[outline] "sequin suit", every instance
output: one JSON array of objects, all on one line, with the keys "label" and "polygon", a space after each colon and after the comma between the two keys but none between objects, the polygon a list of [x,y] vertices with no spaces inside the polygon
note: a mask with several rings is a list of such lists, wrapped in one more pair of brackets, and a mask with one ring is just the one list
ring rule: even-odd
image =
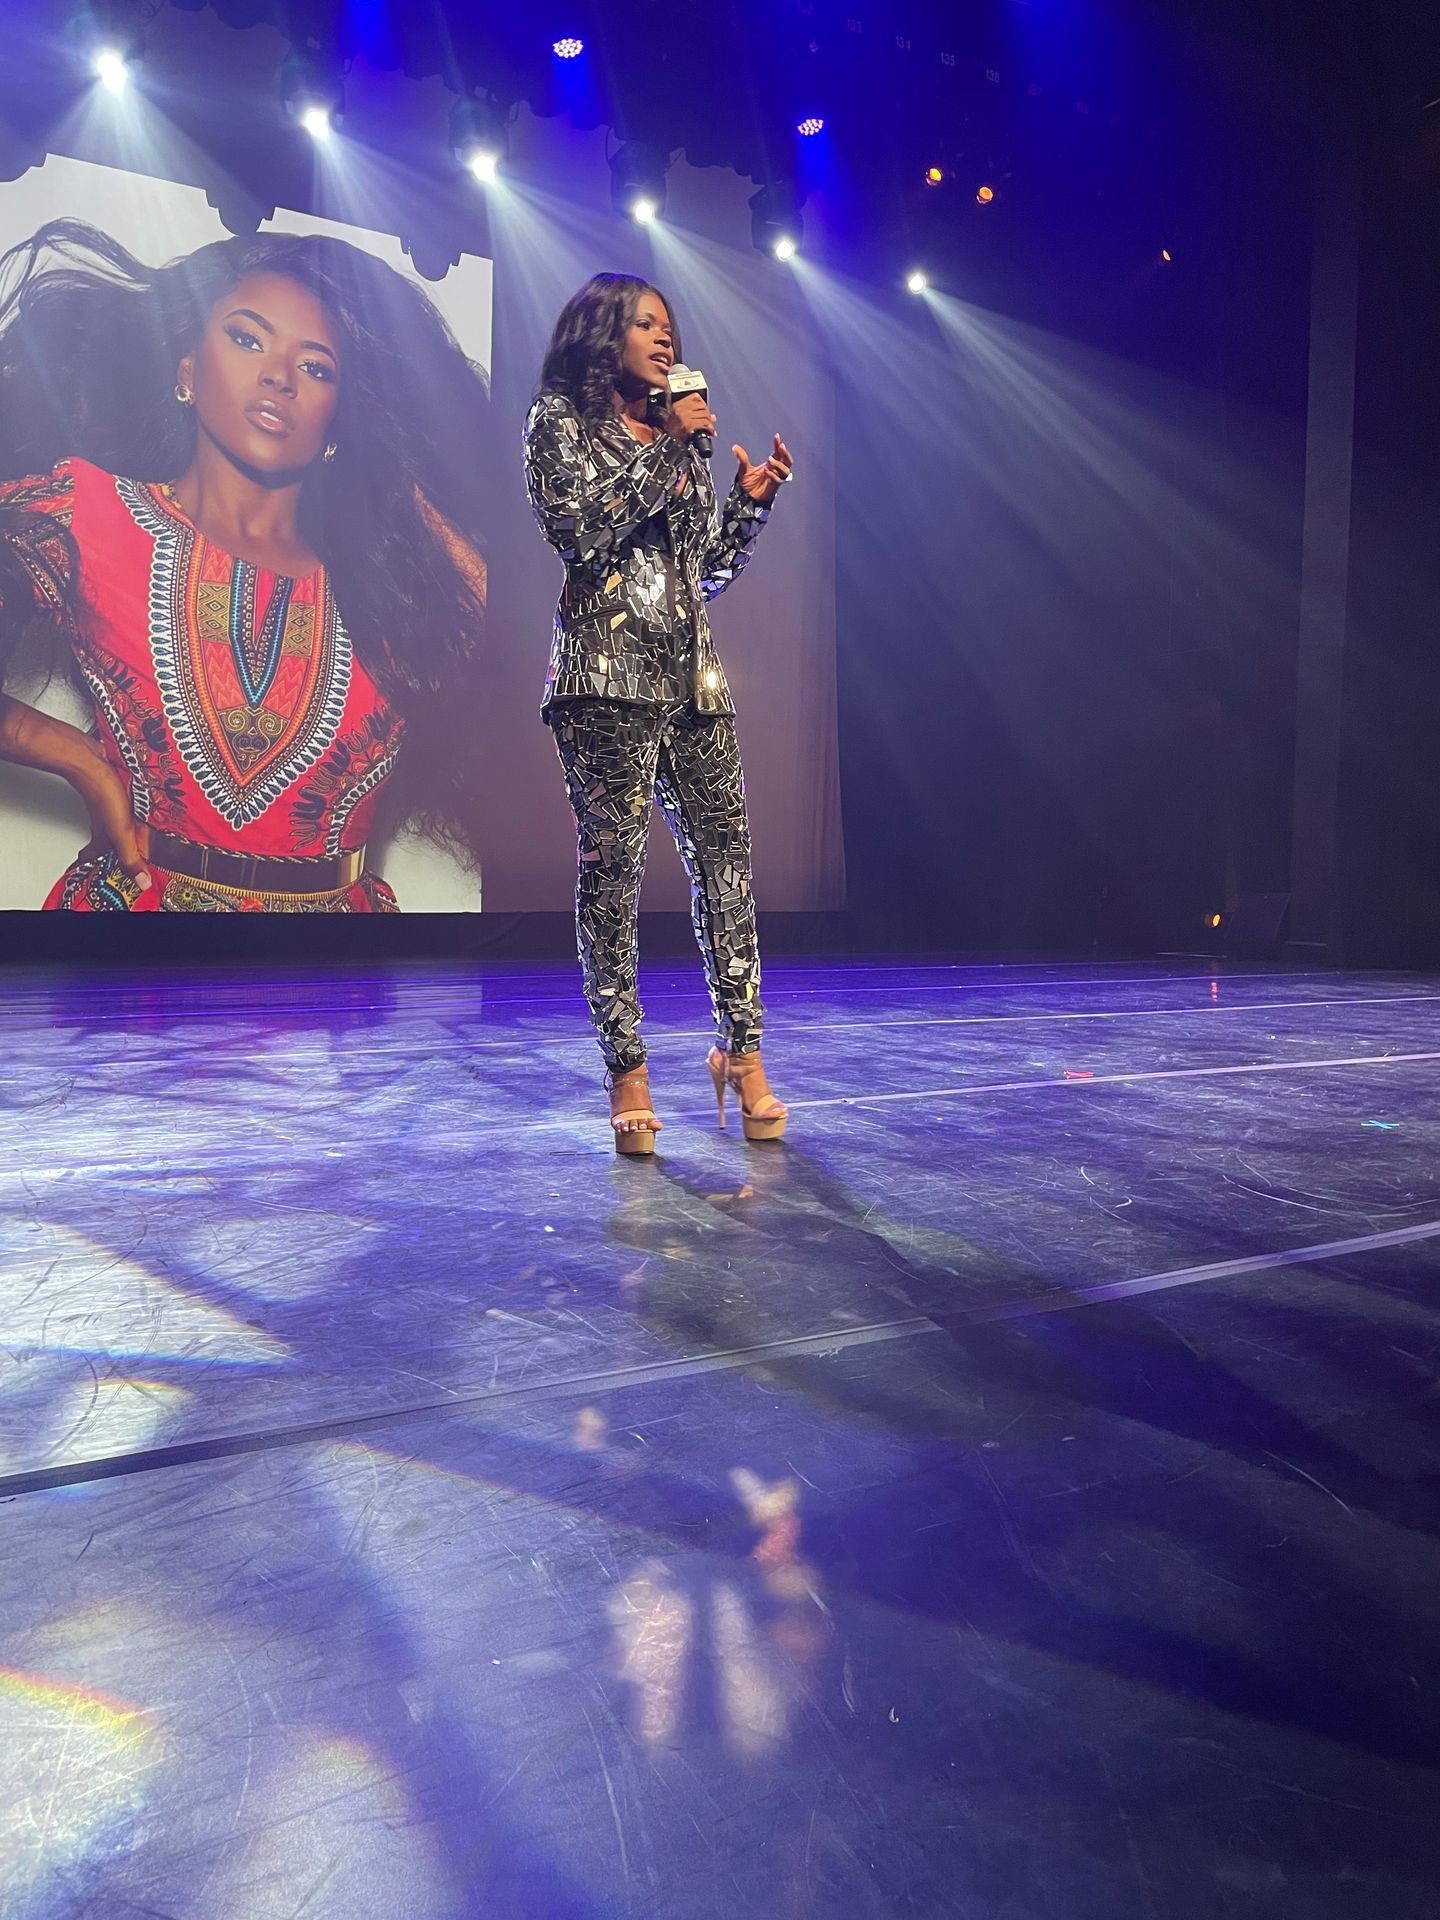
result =
[{"label": "sequin suit", "polygon": [[769,512],[736,487],[720,507],[706,461],[666,432],[641,443],[618,420],[585,420],[565,396],[548,392],[536,401],[526,425],[527,488],[542,531],[566,563],[542,708],[555,736],[578,831],[577,932],[585,989],[607,1070],[616,1075],[645,1061],[637,983],[637,913],[650,814],[658,799],[691,881],[693,923],[705,967],[720,1044],[738,1053],[758,1050],[763,1016],[748,824],[733,710],[704,607],[744,569]]}]

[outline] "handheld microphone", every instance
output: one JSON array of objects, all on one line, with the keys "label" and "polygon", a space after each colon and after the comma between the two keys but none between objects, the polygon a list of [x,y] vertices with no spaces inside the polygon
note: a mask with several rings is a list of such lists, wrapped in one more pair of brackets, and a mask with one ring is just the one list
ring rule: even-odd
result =
[{"label": "handheld microphone", "polygon": [[[676,362],[668,371],[668,388],[672,401],[691,393],[698,393],[703,398],[708,399],[708,384],[703,373]],[[713,456],[713,440],[711,434],[701,431],[692,435],[692,443],[701,457],[708,461]]]}]

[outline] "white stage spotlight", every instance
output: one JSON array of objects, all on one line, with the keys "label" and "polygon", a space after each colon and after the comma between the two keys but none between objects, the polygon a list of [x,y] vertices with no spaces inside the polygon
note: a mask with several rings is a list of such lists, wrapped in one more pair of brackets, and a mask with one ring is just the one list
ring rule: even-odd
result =
[{"label": "white stage spotlight", "polygon": [[495,181],[508,151],[508,116],[498,100],[488,95],[476,93],[459,98],[451,108],[449,124],[451,150],[457,164],[469,171],[476,180],[487,184]]},{"label": "white stage spotlight", "polygon": [[802,190],[789,180],[774,180],[763,185],[750,199],[752,243],[757,250],[770,253],[779,260],[790,260],[798,251],[803,239],[804,225],[800,210],[804,196]]},{"label": "white stage spotlight", "polygon": [[130,76],[130,64],[125,54],[115,47],[103,47],[93,55],[92,66],[97,79],[113,94],[120,95],[126,91]]},{"label": "white stage spotlight", "polygon": [[643,223],[653,222],[663,214],[666,201],[666,177],[670,159],[669,151],[643,140],[630,140],[623,143],[610,158],[612,205],[615,211]]},{"label": "white stage spotlight", "polygon": [[343,112],[344,94],[340,63],[313,45],[302,45],[292,50],[281,66],[279,78],[281,99],[286,112],[314,141],[326,141],[335,130],[335,123]]}]

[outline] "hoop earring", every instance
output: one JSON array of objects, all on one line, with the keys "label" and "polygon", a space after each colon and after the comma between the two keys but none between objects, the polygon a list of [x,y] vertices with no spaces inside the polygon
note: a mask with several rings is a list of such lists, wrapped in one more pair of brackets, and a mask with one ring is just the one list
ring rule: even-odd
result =
[{"label": "hoop earring", "polygon": [[322,457],[325,464],[333,464],[337,453],[337,447],[335,443],[331,442],[326,445]]},{"label": "hoop earring", "polygon": [[177,402],[183,406],[190,406],[194,404],[194,395],[190,388],[177,384],[174,390],[174,396]]}]

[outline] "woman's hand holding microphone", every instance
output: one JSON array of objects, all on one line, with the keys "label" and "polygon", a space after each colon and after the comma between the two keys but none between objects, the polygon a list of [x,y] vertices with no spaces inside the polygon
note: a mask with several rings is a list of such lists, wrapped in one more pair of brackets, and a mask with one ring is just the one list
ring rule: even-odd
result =
[{"label": "woman's hand holding microphone", "polygon": [[671,398],[665,421],[665,430],[683,444],[688,444],[697,433],[713,435],[716,427],[715,415],[710,409],[706,395],[701,389]]}]

